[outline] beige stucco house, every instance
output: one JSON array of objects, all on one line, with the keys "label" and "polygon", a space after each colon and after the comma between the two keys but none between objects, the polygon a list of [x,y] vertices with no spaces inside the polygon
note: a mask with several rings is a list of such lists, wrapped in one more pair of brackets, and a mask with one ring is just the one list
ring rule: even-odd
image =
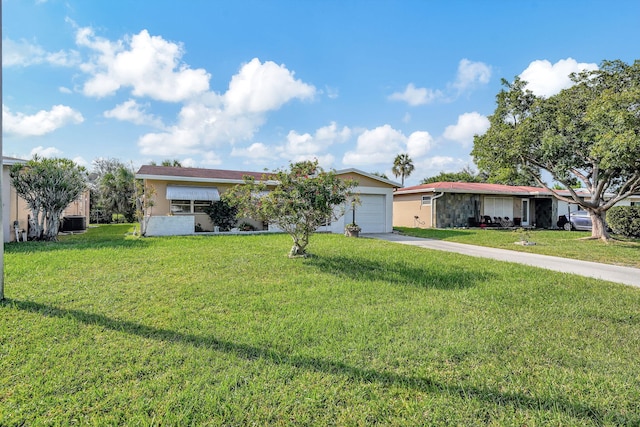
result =
[{"label": "beige stucco house", "polygon": [[[160,235],[193,234],[196,228],[205,231],[214,231],[214,227],[204,209],[213,201],[220,200],[220,195],[233,186],[242,183],[245,174],[262,180],[264,173],[260,172],[144,165],[137,171],[136,178],[144,181],[145,186],[155,188],[154,204],[147,227],[147,235]],[[391,232],[393,227],[393,191],[400,185],[386,179],[355,169],[343,169],[335,172],[342,178],[355,180],[358,184],[356,190],[360,196],[361,204],[356,207],[356,221],[364,233]],[[347,205],[345,215],[330,223],[320,231],[343,233],[346,224],[352,222],[353,212]],[[274,230],[269,224],[247,219],[258,230]]]},{"label": "beige stucco house", "polygon": [[[559,201],[548,190],[539,187],[513,186],[483,183],[439,182],[398,189],[394,194],[393,211],[394,227],[435,228],[463,227],[477,225],[486,217],[507,219],[516,226],[549,228],[555,228],[560,216],[580,209],[577,205]],[[585,189],[576,189],[577,194],[587,198],[591,194]],[[640,196],[626,199],[626,204],[640,202]]]},{"label": "beige stucco house", "polygon": [[[17,227],[20,233],[21,230],[27,230],[30,211],[24,199],[20,198],[11,184],[10,174],[10,170],[13,165],[26,163],[26,160],[3,156],[2,179],[2,200],[3,234],[5,242],[17,241],[14,224],[17,220]],[[89,190],[87,189],[80,197],[64,209],[62,217],[83,219],[85,225],[89,224],[90,204]]]}]

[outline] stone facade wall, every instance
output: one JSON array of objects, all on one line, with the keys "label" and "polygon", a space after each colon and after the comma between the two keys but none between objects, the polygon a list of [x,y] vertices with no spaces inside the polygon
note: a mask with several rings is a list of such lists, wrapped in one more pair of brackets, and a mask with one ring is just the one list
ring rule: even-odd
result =
[{"label": "stone facade wall", "polygon": [[473,194],[453,193],[446,193],[441,197],[436,200],[436,228],[465,227],[469,225],[469,218],[477,218],[480,213],[481,205],[481,199],[480,195]]}]

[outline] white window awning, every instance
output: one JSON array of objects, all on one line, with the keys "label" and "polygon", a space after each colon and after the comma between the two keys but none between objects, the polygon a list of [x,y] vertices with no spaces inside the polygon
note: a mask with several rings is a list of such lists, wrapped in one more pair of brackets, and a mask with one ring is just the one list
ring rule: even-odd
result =
[{"label": "white window awning", "polygon": [[184,186],[180,186],[168,185],[166,189],[166,198],[169,200],[192,200],[215,201],[220,201],[220,195],[217,187]]}]

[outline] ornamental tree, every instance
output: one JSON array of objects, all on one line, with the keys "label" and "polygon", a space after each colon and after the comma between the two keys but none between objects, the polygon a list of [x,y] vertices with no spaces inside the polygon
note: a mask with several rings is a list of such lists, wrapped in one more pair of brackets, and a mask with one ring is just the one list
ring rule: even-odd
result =
[{"label": "ornamental tree", "polygon": [[290,257],[307,256],[306,250],[310,238],[317,228],[343,215],[345,203],[352,195],[352,191],[356,184],[354,180],[344,180],[338,177],[334,171],[324,171],[316,160],[291,163],[288,170],[281,169],[265,175],[259,180],[248,176],[244,176],[244,183],[233,187],[222,195],[224,201],[238,209],[237,218],[250,218],[269,222],[290,235],[293,241],[293,246],[289,254]]},{"label": "ornamental tree", "polygon": [[[609,236],[605,224],[606,211],[622,199],[640,191],[640,61],[636,60],[632,66],[620,61],[604,61],[599,70],[572,74],[573,86],[547,98],[538,97],[526,88],[526,82],[516,78],[513,83],[503,82],[505,88],[497,96],[497,108],[490,118],[490,127],[486,133],[475,137],[472,154],[480,168],[493,174],[509,171],[528,174],[540,185],[551,191],[557,199],[576,204],[589,213],[593,224],[591,237],[607,240]],[[546,171],[566,192],[560,193],[542,180],[541,171]],[[575,191],[576,180],[591,193],[584,201]]]},{"label": "ornamental tree", "polygon": [[86,170],[69,159],[55,158],[50,159],[35,157],[24,164],[14,164],[10,171],[11,182],[19,196],[25,200],[30,210],[29,239],[53,241],[57,239],[62,212],[68,205],[79,197],[86,188]]}]

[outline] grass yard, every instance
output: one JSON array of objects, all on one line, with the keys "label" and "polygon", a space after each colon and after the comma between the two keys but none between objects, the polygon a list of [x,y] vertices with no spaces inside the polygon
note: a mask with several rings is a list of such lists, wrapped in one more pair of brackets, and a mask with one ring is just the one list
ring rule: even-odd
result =
[{"label": "grass yard", "polygon": [[[408,235],[490,247],[521,251],[610,264],[640,268],[640,240],[619,237],[607,243],[597,240],[583,239],[590,236],[592,232],[578,231],[542,230],[532,230],[523,235],[522,231],[514,230],[480,229],[427,229],[396,227],[401,233]],[[523,238],[537,244],[533,246],[523,246],[513,244]]]},{"label": "grass yard", "polygon": [[640,289],[579,277],[379,241],[324,234],[312,237],[313,259],[287,259],[290,240],[286,235],[208,236],[138,239],[124,236],[130,226],[114,225],[91,229],[84,235],[68,236],[58,244],[26,243],[7,244],[5,251],[5,300],[0,306],[0,426],[35,425],[347,425],[358,426],[383,425],[640,425]]}]

